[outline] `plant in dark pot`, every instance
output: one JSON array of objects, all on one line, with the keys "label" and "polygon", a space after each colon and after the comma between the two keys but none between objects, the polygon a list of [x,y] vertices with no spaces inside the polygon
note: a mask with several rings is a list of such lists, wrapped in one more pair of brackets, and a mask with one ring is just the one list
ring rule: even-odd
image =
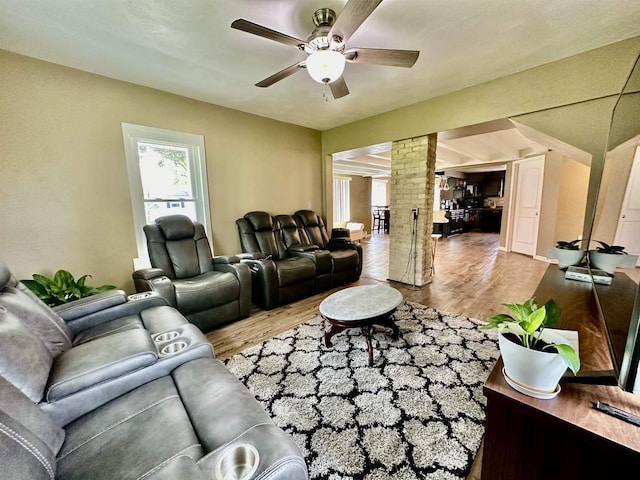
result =
[{"label": "plant in dark pot", "polygon": [[560,317],[560,308],[554,300],[550,300],[540,308],[532,298],[521,304],[509,303],[503,305],[514,315],[502,314],[492,316],[482,328],[487,329],[497,328],[499,332],[499,346],[504,365],[503,373],[508,384],[520,392],[538,398],[553,398],[560,390],[558,382],[568,368],[576,375],[580,368],[579,355],[566,338],[557,333],[545,328],[557,324]]},{"label": "plant in dark pot", "polygon": [[614,274],[616,268],[635,268],[638,259],[638,255],[631,255],[626,252],[624,246],[610,245],[601,241],[595,241],[601,245],[595,249],[597,250],[590,250],[588,255],[590,264],[597,269],[602,270],[610,274]]},{"label": "plant in dark pot", "polygon": [[556,246],[548,248],[547,257],[549,259],[558,259],[558,268],[563,269],[573,265],[578,265],[583,261],[586,251],[580,248],[581,239],[577,239],[570,241],[557,241]]},{"label": "plant in dark pot", "polygon": [[89,275],[83,275],[79,279],[75,280],[72,274],[65,270],[58,270],[51,279],[39,274],[33,274],[33,280],[22,280],[21,282],[38,296],[44,302],[51,307],[64,304],[85,297],[93,295],[106,290],[115,289],[116,287],[112,285],[104,285],[97,287],[93,287],[86,285],[86,279],[92,277]]}]

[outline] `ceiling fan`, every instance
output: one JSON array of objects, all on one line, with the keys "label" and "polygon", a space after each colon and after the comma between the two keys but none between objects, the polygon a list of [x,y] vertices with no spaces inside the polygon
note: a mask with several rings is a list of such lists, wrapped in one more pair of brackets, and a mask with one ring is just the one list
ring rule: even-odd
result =
[{"label": "ceiling fan", "polygon": [[268,87],[302,69],[306,69],[312,78],[318,82],[329,85],[333,96],[336,100],[350,93],[343,77],[345,62],[354,63],[362,63],[402,67],[413,67],[419,55],[419,51],[364,48],[346,48],[346,42],[383,0],[349,0],[338,17],[332,9],[322,8],[315,11],[312,17],[315,28],[306,40],[301,40],[243,19],[238,19],[231,23],[231,27],[287,45],[293,46],[309,55],[306,59],[290,66],[254,84],[259,87]]}]

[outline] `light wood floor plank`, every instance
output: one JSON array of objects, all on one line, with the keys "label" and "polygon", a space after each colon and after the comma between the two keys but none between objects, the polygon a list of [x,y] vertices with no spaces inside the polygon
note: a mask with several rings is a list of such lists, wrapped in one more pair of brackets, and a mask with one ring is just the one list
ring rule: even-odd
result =
[{"label": "light wood floor plank", "polygon": [[223,359],[305,322],[317,315],[320,302],[330,294],[342,288],[358,285],[384,283],[400,290],[406,300],[431,306],[441,311],[449,312],[483,320],[504,310],[501,304],[508,301],[520,302],[532,295],[548,264],[523,255],[498,251],[498,235],[489,233],[467,233],[439,240],[436,252],[435,271],[431,284],[421,287],[387,281],[389,234],[375,233],[362,243],[365,262],[361,278],[357,281],[269,311],[254,307],[249,318],[232,323],[206,334],[214,346],[217,357]]}]

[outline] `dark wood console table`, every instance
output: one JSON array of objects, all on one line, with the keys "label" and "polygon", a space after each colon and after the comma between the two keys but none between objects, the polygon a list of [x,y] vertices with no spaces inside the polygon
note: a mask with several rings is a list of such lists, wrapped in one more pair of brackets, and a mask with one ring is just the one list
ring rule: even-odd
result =
[{"label": "dark wood console table", "polygon": [[[640,416],[640,395],[627,394],[618,387],[562,382],[562,391],[555,399],[541,400],[523,395],[508,386],[502,375],[502,361],[498,360],[484,386],[484,393],[487,398],[487,417],[482,462],[482,480],[616,479],[640,477],[640,428],[593,409],[595,401],[601,401]],[[540,305],[552,297],[562,308],[560,328],[579,331],[581,368],[584,372],[610,370],[613,366],[605,332],[591,284],[564,279],[564,273],[551,264],[534,295]],[[629,292],[638,288],[626,275],[617,273],[607,293],[618,311],[627,311],[631,307],[620,300],[634,297]]]}]

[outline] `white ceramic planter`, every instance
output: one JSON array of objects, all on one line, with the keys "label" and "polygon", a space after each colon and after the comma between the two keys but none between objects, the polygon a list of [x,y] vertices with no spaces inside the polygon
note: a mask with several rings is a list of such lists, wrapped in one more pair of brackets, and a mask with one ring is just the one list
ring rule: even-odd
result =
[{"label": "white ceramic planter", "polygon": [[[505,373],[514,381],[531,390],[550,393],[555,391],[561,378],[567,369],[567,365],[557,353],[551,353],[528,349],[509,340],[500,333],[499,338],[499,346],[504,365]],[[569,343],[565,338],[553,332],[544,330],[541,338],[548,343]]]},{"label": "white ceramic planter", "polygon": [[555,247],[549,247],[547,254],[547,259],[558,259],[558,267],[561,269],[566,268],[570,266],[580,264],[584,257],[586,252],[585,250],[572,250],[562,249]]},{"label": "white ceramic planter", "polygon": [[602,270],[610,274],[614,274],[617,267],[618,268],[635,268],[638,259],[638,255],[618,255],[598,252],[597,250],[589,250],[589,258],[591,266],[597,269]]}]

